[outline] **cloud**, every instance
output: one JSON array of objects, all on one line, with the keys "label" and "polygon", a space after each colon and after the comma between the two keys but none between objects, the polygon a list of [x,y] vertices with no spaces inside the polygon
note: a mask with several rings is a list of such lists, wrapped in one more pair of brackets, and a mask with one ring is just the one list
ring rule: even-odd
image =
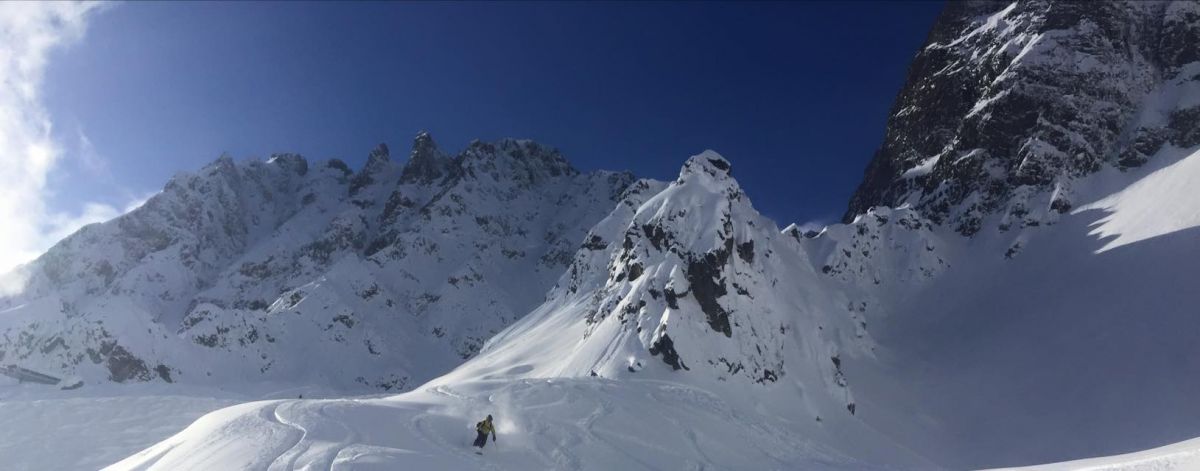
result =
[{"label": "cloud", "polygon": [[108,161],[98,153],[91,141],[81,128],[77,128],[76,132],[77,136],[77,151],[80,161],[85,169],[95,176],[109,181],[113,181],[113,177],[109,169]]},{"label": "cloud", "polygon": [[[0,8],[0,150],[0,229],[0,274],[34,258],[63,236],[88,223],[110,218],[119,214],[118,209],[99,203],[84,203],[78,214],[55,213],[48,206],[47,178],[62,158],[63,146],[52,138],[53,123],[41,101],[43,78],[50,52],[80,40],[85,32],[88,18],[106,5],[97,3],[39,2],[2,2]],[[92,165],[102,166],[104,162],[92,148],[91,154],[80,157]],[[80,133],[80,149],[86,152],[91,143]]]}]

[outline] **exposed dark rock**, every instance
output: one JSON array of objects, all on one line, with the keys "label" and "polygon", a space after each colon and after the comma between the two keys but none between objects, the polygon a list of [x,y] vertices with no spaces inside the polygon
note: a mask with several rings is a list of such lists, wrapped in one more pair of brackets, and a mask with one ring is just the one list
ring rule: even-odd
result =
[{"label": "exposed dark rock", "polygon": [[410,155],[410,159],[403,169],[400,178],[400,183],[420,183],[427,184],[437,181],[449,173],[447,167],[450,163],[450,159],[441,154],[431,136],[426,132],[421,132],[415,137]]},{"label": "exposed dark rock", "polygon": [[306,175],[308,171],[308,163],[305,158],[297,154],[286,153],[274,154],[270,157],[270,162],[279,167],[300,176]]},{"label": "exposed dark rock", "polygon": [[656,249],[661,251],[669,249],[670,235],[665,231],[661,225],[656,225],[644,224],[642,228],[645,238],[649,240],[654,247]]},{"label": "exposed dark rock", "polygon": [[376,174],[390,162],[389,151],[386,144],[380,143],[377,147],[370,152],[367,162],[362,170],[353,176],[350,182],[349,191],[350,195],[356,195],[363,188],[374,183]]},{"label": "exposed dark rock", "polygon": [[171,376],[171,372],[170,368],[162,364],[160,364],[155,367],[155,371],[162,380],[168,383],[172,383],[173,381]]},{"label": "exposed dark rock", "polygon": [[608,245],[602,238],[598,236],[593,234],[587,239],[581,247],[588,250],[597,251],[606,249]]},{"label": "exposed dark rock", "polygon": [[98,353],[106,358],[105,365],[110,372],[109,379],[119,383],[134,380],[147,381],[151,379],[150,370],[146,367],[145,362],[114,342],[110,341],[102,344]]},{"label": "exposed dark rock", "polygon": [[676,370],[682,369],[689,370],[680,358],[674,347],[673,342],[667,333],[663,332],[658,339],[649,349],[649,353],[654,356],[662,355],[662,360]]},{"label": "exposed dark rock", "polygon": [[674,309],[679,309],[678,303],[678,299],[681,294],[687,294],[685,293],[675,293],[670,287],[663,289],[663,293],[665,297],[665,300],[669,308]]},{"label": "exposed dark rock", "polygon": [[751,240],[744,243],[737,245],[737,252],[740,258],[747,263],[753,263],[754,259],[754,242],[755,241]]},{"label": "exposed dark rock", "polygon": [[634,281],[642,275],[644,270],[642,264],[636,262],[629,265],[628,276],[630,282]]},{"label": "exposed dark rock", "polygon": [[724,333],[726,337],[731,337],[732,332],[729,320],[729,313],[718,303],[718,298],[726,295],[727,291],[722,273],[722,269],[727,262],[733,245],[732,239],[727,239],[725,247],[708,253],[698,259],[689,260],[686,272],[691,292],[705,314],[709,325],[715,331]]}]

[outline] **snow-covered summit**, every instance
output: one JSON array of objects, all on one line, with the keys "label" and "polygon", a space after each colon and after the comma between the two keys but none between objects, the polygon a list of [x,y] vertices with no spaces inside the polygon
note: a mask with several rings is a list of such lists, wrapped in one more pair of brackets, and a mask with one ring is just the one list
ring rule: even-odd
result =
[{"label": "snow-covered summit", "polygon": [[432,384],[448,384],[483,377],[524,364],[518,377],[592,377],[632,379],[656,379],[749,391],[754,394],[796,397],[781,413],[813,419],[833,420],[854,414],[855,404],[840,363],[845,356],[869,355],[870,339],[847,311],[848,300],[824,289],[832,283],[805,260],[802,251],[754,208],[730,172],[731,164],[716,152],[708,151],[687,159],[677,179],[668,185],[652,182],[635,183],[614,210],[588,233],[583,247],[540,307],[488,342],[480,356]]}]

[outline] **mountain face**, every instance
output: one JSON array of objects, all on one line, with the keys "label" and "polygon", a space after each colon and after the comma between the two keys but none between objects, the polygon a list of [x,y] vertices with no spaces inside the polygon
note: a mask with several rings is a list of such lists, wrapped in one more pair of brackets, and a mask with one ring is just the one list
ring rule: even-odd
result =
[{"label": "mountain face", "polygon": [[875,209],[849,225],[840,225],[819,233],[802,234],[793,226],[781,231],[774,222],[758,213],[733,177],[731,163],[713,151],[688,158],[677,179],[668,184],[640,180],[629,187],[614,210],[588,233],[581,249],[541,306],[489,341],[480,356],[432,384],[451,385],[494,376],[499,371],[525,378],[562,377],[602,377],[636,381],[655,379],[731,392],[732,397],[753,398],[760,407],[805,423],[852,422],[857,406],[844,366],[849,361],[873,361],[875,346],[866,319],[880,310],[880,288],[904,290],[938,276],[947,267],[933,225],[910,210]]},{"label": "mountain face", "polygon": [[89,380],[133,381],[314,380],[333,385],[395,389],[432,376],[475,354],[485,339],[534,307],[568,264],[588,228],[610,211],[633,177],[623,173],[577,171],[556,151],[528,141],[474,142],[457,156],[444,155],[426,133],[416,137],[407,164],[393,163],[385,144],[372,151],[364,168],[355,173],[339,160],[311,163],[294,154],[274,155],[268,162],[236,162],[225,156],[195,174],[181,174],[141,207],[112,221],[85,227],[15,274],[25,278],[24,291],[0,299],[0,352],[4,361],[59,374],[75,374]]},{"label": "mountain face", "polygon": [[911,66],[906,84],[894,103],[883,144],[870,163],[845,216],[845,223],[874,206],[912,205],[936,223],[942,223],[967,236],[989,227],[1003,231],[1051,223],[1080,204],[1080,180],[1103,169],[1129,170],[1143,165],[1162,148],[1190,148],[1200,143],[1200,4],[1190,1],[1070,2],[1032,0],[1015,2],[949,2]]}]

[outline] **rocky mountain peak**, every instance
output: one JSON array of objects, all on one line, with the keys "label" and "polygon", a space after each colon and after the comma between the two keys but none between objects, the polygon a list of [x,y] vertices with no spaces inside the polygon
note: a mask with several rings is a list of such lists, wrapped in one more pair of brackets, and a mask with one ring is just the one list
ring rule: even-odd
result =
[{"label": "rocky mountain peak", "polygon": [[907,203],[936,223],[948,225],[963,235],[972,235],[985,228],[1004,230],[1051,224],[1077,204],[1077,182],[1105,168],[1126,169],[1142,165],[1166,146],[1183,147],[1200,146],[1200,65],[1196,46],[1200,33],[1196,3],[1164,1],[1106,2],[1057,2],[1032,0],[1009,2],[950,2],[932,29],[928,42],[915,56],[906,82],[893,107],[883,143],[871,162],[843,220],[847,223],[873,206],[898,206]]},{"label": "rocky mountain peak", "polygon": [[697,185],[713,192],[723,194],[725,198],[732,202],[744,199],[740,186],[732,174],[732,164],[718,153],[711,150],[706,150],[685,160],[675,184],[683,186]]},{"label": "rocky mountain peak", "polygon": [[222,152],[218,158],[209,164],[203,167],[202,171],[209,171],[226,173],[231,172],[236,172],[236,163],[233,157],[227,152]]},{"label": "rocky mountain peak", "polygon": [[422,131],[414,138],[409,160],[402,171],[400,179],[400,183],[430,183],[443,177],[447,172],[447,168],[451,160],[441,152],[429,132]]},{"label": "rocky mountain peak", "polygon": [[482,356],[484,366],[492,350],[525,358],[524,349],[564,352],[535,367],[530,374],[652,378],[689,383],[709,383],[758,390],[806,385],[805,399],[816,409],[839,409],[847,415],[854,413],[854,402],[838,363],[839,353],[858,351],[841,345],[867,342],[865,333],[851,324],[843,299],[826,306],[807,290],[819,291],[833,279],[815,271],[790,240],[783,237],[775,224],[757,212],[730,173],[732,164],[715,152],[706,151],[687,159],[673,183],[639,181],[631,184],[614,210],[589,231],[572,262],[543,305],[492,342]]},{"label": "rocky mountain peak", "polygon": [[308,162],[304,157],[298,154],[288,153],[278,153],[273,155],[268,159],[268,163],[276,165],[284,169],[289,172],[303,177],[308,171]]},{"label": "rocky mountain peak", "polygon": [[390,161],[389,147],[385,143],[380,143],[368,154],[368,159],[366,164],[366,168],[370,168]]},{"label": "rocky mountain peak", "polygon": [[385,143],[381,143],[369,152],[367,161],[363,168],[357,173],[356,173],[351,181],[349,189],[351,195],[356,195],[364,188],[373,184],[380,178],[380,174],[387,172],[392,166],[388,147]]},{"label": "rocky mountain peak", "polygon": [[686,161],[681,170],[680,178],[684,178],[690,175],[701,174],[714,179],[723,179],[730,178],[732,171],[732,166],[726,159],[716,152],[711,150],[706,150],[701,153],[691,157]]}]

